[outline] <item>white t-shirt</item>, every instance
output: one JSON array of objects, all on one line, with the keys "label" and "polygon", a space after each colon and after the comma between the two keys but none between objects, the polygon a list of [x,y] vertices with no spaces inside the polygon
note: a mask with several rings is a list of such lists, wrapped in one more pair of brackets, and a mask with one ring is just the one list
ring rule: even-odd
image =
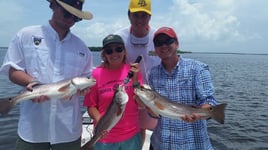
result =
[{"label": "white t-shirt", "polygon": [[[127,63],[134,63],[137,57],[140,55],[143,57],[139,65],[142,74],[143,82],[144,84],[148,84],[148,78],[152,67],[157,65],[160,63],[160,59],[156,54],[155,56],[155,51],[154,47],[153,40],[155,29],[150,28],[149,33],[147,36],[140,38],[135,37],[130,31],[130,26],[124,28],[114,33],[120,35],[124,42],[127,54],[127,60],[126,58]],[[157,123],[157,119],[154,119],[149,116],[145,109],[141,108],[139,110],[140,127],[143,129],[150,129],[150,130],[154,129]]]},{"label": "white t-shirt", "polygon": [[[65,79],[69,79],[78,76],[90,76],[93,66],[92,54],[84,43],[75,35],[69,32],[65,38],[60,42],[58,35],[54,29],[49,24],[42,26],[32,26],[24,28],[18,32],[12,40],[10,44],[2,66],[0,70],[3,73],[8,74],[9,67],[11,66],[18,70],[24,71],[41,82],[44,83],[50,83]],[[31,101],[25,101],[20,103],[20,115],[18,127],[18,135],[24,140],[30,142],[49,142],[53,144],[73,141],[78,139],[81,135],[82,129],[82,121],[80,108],[79,95],[75,95],[69,100],[61,100],[51,99],[42,103],[34,103]]]},{"label": "white t-shirt", "polygon": [[[148,84],[148,76],[150,71],[152,67],[159,64],[160,62],[160,60],[158,56],[152,54],[156,54],[153,52],[155,51],[153,41],[154,32],[157,30],[150,28],[149,33],[146,37],[140,38],[135,37],[135,36],[130,33],[130,27],[126,27],[114,33],[120,35],[124,42],[127,53],[127,63],[134,63],[137,57],[140,55],[143,57],[140,63],[140,67],[142,74],[143,79],[145,84]],[[137,44],[140,43],[142,44]]]}]

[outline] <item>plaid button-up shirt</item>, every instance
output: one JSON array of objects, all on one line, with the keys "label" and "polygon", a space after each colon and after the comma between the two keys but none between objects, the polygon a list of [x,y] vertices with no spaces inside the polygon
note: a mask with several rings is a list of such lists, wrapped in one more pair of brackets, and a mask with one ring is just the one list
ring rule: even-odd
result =
[{"label": "plaid button-up shirt", "polygon": [[[157,92],[161,95],[175,102],[197,106],[205,104],[216,105],[216,101],[213,95],[214,91],[209,70],[208,65],[201,62],[190,59],[186,59],[180,56],[179,62],[178,63],[171,73],[168,73],[161,64],[152,68],[149,78],[150,86]],[[192,123],[188,123],[181,120],[170,119],[165,117],[161,117],[158,122],[156,129],[155,129],[151,138],[151,142],[155,150],[193,150],[209,150],[213,149],[210,142],[207,130],[207,124],[206,120],[199,120]]]}]

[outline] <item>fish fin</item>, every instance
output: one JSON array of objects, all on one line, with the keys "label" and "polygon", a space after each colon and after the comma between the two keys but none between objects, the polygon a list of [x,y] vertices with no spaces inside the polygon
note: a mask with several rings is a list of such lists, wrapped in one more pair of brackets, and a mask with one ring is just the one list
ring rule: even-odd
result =
[{"label": "fish fin", "polygon": [[144,84],[141,86],[145,89],[147,89],[151,90],[151,88],[148,84]]},{"label": "fish fin", "polygon": [[122,106],[120,105],[118,105],[118,109],[117,116],[120,116],[123,112]]},{"label": "fish fin", "polygon": [[68,90],[70,88],[71,82],[67,84],[58,89],[59,92],[64,92]]},{"label": "fish fin", "polygon": [[16,104],[15,101],[12,100],[12,98],[3,98],[5,99],[0,99],[0,114],[4,115],[8,113],[12,108]]},{"label": "fish fin", "polygon": [[122,114],[122,110],[121,109],[117,112],[117,116],[120,116]]},{"label": "fish fin", "polygon": [[93,150],[94,146],[98,140],[98,138],[95,134],[90,140],[91,141],[89,141],[80,148],[80,150]]},{"label": "fish fin", "polygon": [[160,115],[156,112],[150,109],[150,113],[149,111],[148,115],[153,118],[158,119],[160,118]]},{"label": "fish fin", "polygon": [[94,134],[94,136],[89,140],[91,141],[89,141],[85,144],[82,146],[80,150],[93,150],[94,146],[97,142],[99,140],[102,138],[101,134],[107,134],[110,132],[106,130],[101,131],[103,132],[103,133],[96,135],[98,134]]},{"label": "fish fin", "polygon": [[158,109],[163,110],[165,109],[164,105],[160,104],[162,103],[154,102],[154,104]]},{"label": "fish fin", "polygon": [[210,108],[209,108],[212,113],[211,117],[218,122],[222,124],[224,124],[225,114],[225,107],[228,105],[224,103],[224,104],[217,105]]}]

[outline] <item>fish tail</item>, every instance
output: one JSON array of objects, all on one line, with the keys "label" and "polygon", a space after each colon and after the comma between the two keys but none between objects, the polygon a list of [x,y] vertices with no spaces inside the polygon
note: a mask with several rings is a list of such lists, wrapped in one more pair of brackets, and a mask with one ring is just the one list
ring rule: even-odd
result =
[{"label": "fish tail", "polygon": [[212,115],[211,117],[218,122],[222,124],[224,124],[225,114],[225,107],[228,105],[226,104],[222,104],[214,106],[212,108]]},{"label": "fish tail", "polygon": [[94,146],[97,142],[98,141],[98,137],[97,136],[93,136],[90,141],[86,143],[86,144],[82,146],[80,150],[93,150]]},{"label": "fish tail", "polygon": [[12,102],[12,98],[3,98],[5,99],[0,99],[0,114],[2,114],[3,115],[8,113],[15,104],[13,100]]}]

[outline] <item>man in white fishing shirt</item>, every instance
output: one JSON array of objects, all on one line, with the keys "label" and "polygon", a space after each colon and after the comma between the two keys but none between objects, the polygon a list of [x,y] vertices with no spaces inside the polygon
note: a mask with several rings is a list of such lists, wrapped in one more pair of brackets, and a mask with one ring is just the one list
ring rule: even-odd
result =
[{"label": "man in white fishing shirt", "polygon": [[[90,12],[82,11],[84,0],[49,0],[49,6],[52,10],[52,17],[46,25],[32,26],[23,28],[15,35],[10,44],[7,53],[0,71],[9,75],[10,80],[16,84],[26,87],[30,89],[35,85],[39,83],[51,83],[66,79],[69,79],[78,76],[90,76],[93,66],[92,55],[85,43],[70,31],[71,26],[83,19],[89,20],[93,17]],[[20,104],[20,115],[18,127],[18,138],[16,146],[17,150],[79,150],[81,143],[80,137],[82,130],[82,120],[80,106],[79,95],[87,93],[88,89],[77,93],[68,100],[54,99],[48,99],[45,95],[30,101],[25,101]]]}]

